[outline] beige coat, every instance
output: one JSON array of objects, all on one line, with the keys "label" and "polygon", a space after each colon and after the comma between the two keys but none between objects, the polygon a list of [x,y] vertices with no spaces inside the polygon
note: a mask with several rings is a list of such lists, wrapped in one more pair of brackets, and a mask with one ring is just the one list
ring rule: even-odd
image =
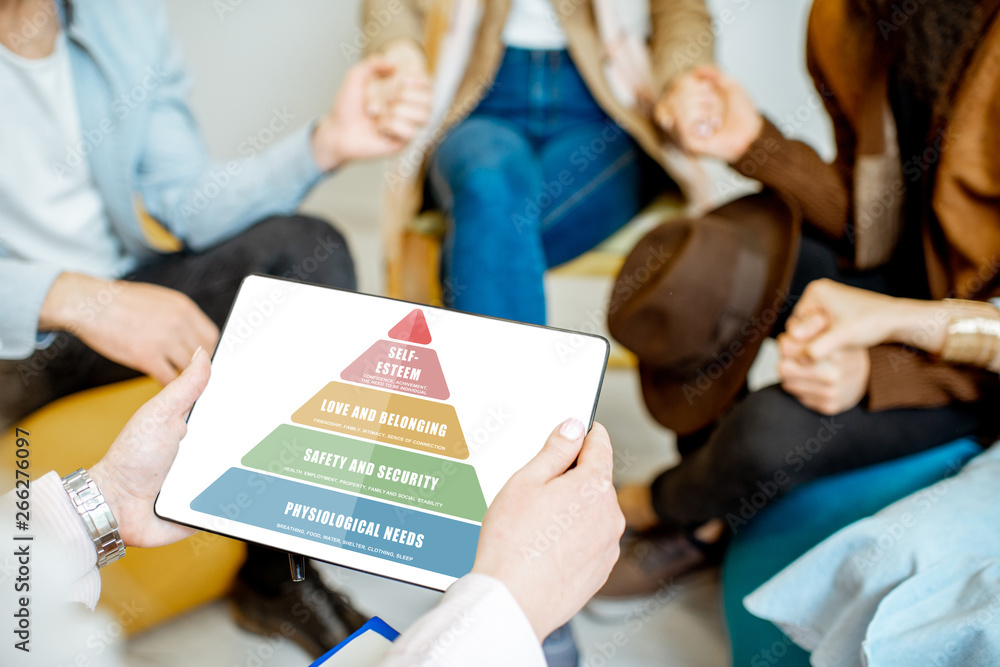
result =
[{"label": "beige coat", "polygon": [[[390,263],[399,256],[401,231],[423,209],[423,187],[427,161],[447,130],[468,116],[492,85],[505,51],[501,38],[511,0],[482,0],[478,32],[463,62],[436,62],[452,21],[450,0],[365,0],[361,23],[369,40],[366,51],[377,52],[394,40],[408,38],[423,46],[435,75],[445,67],[463,66],[448,110],[424,140],[407,148],[389,167],[386,173],[385,223],[387,259]],[[696,165],[664,141],[648,113],[625,107],[614,95],[604,76],[603,49],[590,0],[551,0],[566,32],[570,55],[598,104],[652,156],[658,161],[679,186],[687,200],[702,206],[710,199]],[[652,32],[650,46],[655,92],[665,92],[677,75],[693,66],[712,63],[714,42],[711,21],[703,0],[649,0]]]}]

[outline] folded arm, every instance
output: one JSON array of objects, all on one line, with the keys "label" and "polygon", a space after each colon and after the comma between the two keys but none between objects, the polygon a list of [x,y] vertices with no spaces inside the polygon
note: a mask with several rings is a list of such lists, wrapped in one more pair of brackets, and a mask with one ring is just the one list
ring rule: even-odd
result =
[{"label": "folded arm", "polygon": [[[779,367],[785,388],[805,402],[814,401],[817,381],[826,383],[831,393],[857,379],[862,396],[867,395],[867,408],[874,411],[910,407],[937,407],[956,402],[975,402],[1000,388],[996,374],[1000,369],[1000,311],[993,304],[971,301],[930,301],[896,298],[843,285],[827,279],[811,282],[789,319],[786,332],[779,339],[783,359]],[[867,377],[825,379],[823,374],[843,365],[842,359],[863,354],[868,360]],[[854,406],[832,402],[828,412],[832,414]]]},{"label": "folded arm", "polygon": [[17,360],[29,358],[36,350],[39,319],[48,293],[62,271],[59,267],[39,262],[32,262],[0,257],[0,304],[3,304],[4,314],[0,319],[0,360]]}]

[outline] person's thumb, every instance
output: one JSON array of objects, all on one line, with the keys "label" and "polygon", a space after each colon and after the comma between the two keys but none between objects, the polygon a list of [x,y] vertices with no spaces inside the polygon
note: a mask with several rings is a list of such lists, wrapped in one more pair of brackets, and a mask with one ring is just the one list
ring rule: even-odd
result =
[{"label": "person's thumb", "polygon": [[712,65],[697,65],[691,71],[696,77],[702,80],[718,83],[721,79],[722,75],[721,71],[716,67]]},{"label": "person's thumb", "polygon": [[547,482],[563,474],[576,460],[582,448],[586,428],[580,420],[574,418],[567,420],[554,430],[539,453],[523,468],[523,474]]},{"label": "person's thumb", "polygon": [[204,349],[199,347],[188,366],[176,379],[171,382],[150,402],[156,405],[156,411],[168,418],[184,417],[205,389],[211,373],[211,364],[208,353]]},{"label": "person's thumb", "polygon": [[360,82],[365,80],[372,76],[384,77],[392,75],[396,70],[396,65],[381,55],[374,55],[367,58],[362,61],[348,72],[347,78],[354,81]]},{"label": "person's thumb", "polygon": [[[362,99],[371,98],[376,91],[385,84],[385,79],[395,71],[395,65],[380,55],[373,55],[356,64],[348,70],[340,87],[338,95],[338,100],[348,99],[353,101],[359,97]],[[370,107],[373,101],[369,99],[365,107]],[[365,109],[370,113],[371,109]]]},{"label": "person's thumb", "polygon": [[118,456],[121,451],[127,452],[142,451],[157,437],[170,439],[175,436],[174,445],[182,438],[186,429],[185,419],[195,401],[199,398],[207,384],[210,374],[210,361],[208,355],[203,349],[199,347],[186,369],[137,411],[128,422],[109,451],[108,456]]},{"label": "person's thumb", "polygon": [[609,434],[602,424],[595,422],[591,431],[585,439],[578,458],[578,468],[598,475],[606,479],[608,486],[611,486],[614,464],[614,456]]},{"label": "person's thumb", "polygon": [[807,342],[813,339],[823,331],[829,324],[828,318],[821,313],[816,311],[812,311],[804,314],[793,313],[786,326],[787,332],[792,338],[801,343]]},{"label": "person's thumb", "polygon": [[806,355],[814,361],[826,359],[837,352],[851,346],[854,337],[849,327],[845,326],[833,326],[810,342],[806,348]]},{"label": "person's thumb", "polygon": [[655,110],[656,117],[656,121],[663,130],[670,132],[674,130],[676,124],[676,120],[673,114],[666,105],[661,105]]}]

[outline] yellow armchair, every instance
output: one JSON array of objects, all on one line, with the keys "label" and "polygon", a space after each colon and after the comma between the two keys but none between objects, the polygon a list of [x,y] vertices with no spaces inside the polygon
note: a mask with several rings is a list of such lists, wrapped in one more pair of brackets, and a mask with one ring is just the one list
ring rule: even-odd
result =
[{"label": "yellow armchair", "polygon": [[[199,534],[177,544],[156,549],[129,548],[126,557],[103,570],[100,606],[109,611],[128,634],[134,634],[184,611],[218,598],[225,594],[245,555],[245,546],[240,542],[212,535]],[[17,426],[29,432],[32,445],[31,469],[36,477],[54,469],[61,477],[81,467],[87,468],[100,459],[132,414],[159,390],[158,384],[146,377],[90,390],[69,396],[47,406],[18,422]],[[2,442],[13,443],[15,434],[11,431],[4,435]]]},{"label": "yellow armchair", "polygon": [[[99,606],[109,611],[127,634],[134,634],[189,609],[219,598],[225,594],[245,557],[245,547],[242,542],[202,533],[176,544],[156,549],[129,548],[126,557],[102,570],[102,591]],[[31,468],[36,478],[53,469],[62,477],[80,468],[88,468],[101,458],[132,414],[159,391],[159,384],[148,378],[141,378],[73,394],[44,407],[15,424],[31,433]],[[141,201],[136,200],[136,208],[142,230],[151,246],[164,253],[178,252],[183,245],[145,211]],[[11,429],[0,442],[14,443],[14,433]]]}]

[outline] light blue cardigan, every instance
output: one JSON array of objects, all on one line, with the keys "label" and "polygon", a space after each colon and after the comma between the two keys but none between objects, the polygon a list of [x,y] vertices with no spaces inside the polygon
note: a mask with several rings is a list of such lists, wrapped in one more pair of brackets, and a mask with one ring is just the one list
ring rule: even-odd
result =
[{"label": "light blue cardigan", "polygon": [[[260,153],[238,161],[214,162],[210,159],[186,100],[190,82],[177,47],[170,35],[164,8],[158,0],[57,0],[68,43],[84,142],[90,147],[86,156],[115,233],[120,237],[132,267],[157,255],[140,230],[136,201],[192,250],[203,250],[236,235],[266,216],[292,212],[322,174],[310,154],[311,123]],[[26,261],[11,257],[1,244],[6,230],[0,230],[0,359],[24,359],[34,352],[38,339],[37,325],[42,303],[63,268],[43,261]],[[4,155],[1,159],[16,160],[17,155]]]}]

